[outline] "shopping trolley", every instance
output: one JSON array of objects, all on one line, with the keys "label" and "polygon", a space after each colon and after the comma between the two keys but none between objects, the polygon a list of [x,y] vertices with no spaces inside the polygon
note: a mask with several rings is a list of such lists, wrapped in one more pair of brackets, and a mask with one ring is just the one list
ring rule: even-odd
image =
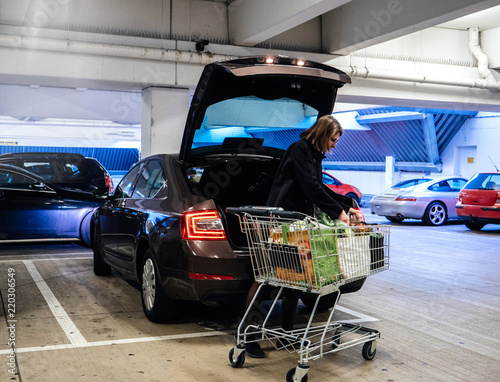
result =
[{"label": "shopping trolley", "polygon": [[[310,361],[363,343],[362,356],[368,360],[374,359],[376,351],[376,343],[380,335],[379,331],[356,324],[336,322],[332,320],[339,293],[326,321],[322,323],[315,322],[314,318],[320,299],[325,296],[338,291],[340,286],[389,269],[390,225],[372,225],[333,227],[322,225],[314,218],[301,213],[286,211],[279,208],[259,207],[228,207],[226,212],[238,215],[242,232],[246,234],[254,276],[259,286],[253,299],[238,327],[236,338],[236,346],[229,351],[229,359],[232,366],[238,368],[244,365],[246,343],[268,340],[278,349],[286,349],[291,353],[297,353],[299,357],[298,365],[287,372],[286,382],[306,382]],[[270,317],[285,288],[291,288],[317,295],[315,303],[305,327],[287,331],[271,324]],[[276,287],[278,291],[263,322],[257,325],[249,324],[243,328],[257,298],[266,284]]]}]

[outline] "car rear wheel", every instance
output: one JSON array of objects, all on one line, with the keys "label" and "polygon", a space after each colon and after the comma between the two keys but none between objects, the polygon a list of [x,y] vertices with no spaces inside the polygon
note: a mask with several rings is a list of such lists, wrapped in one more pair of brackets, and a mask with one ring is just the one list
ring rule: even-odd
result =
[{"label": "car rear wheel", "polygon": [[348,193],[347,195],[346,193],[346,197],[352,198],[353,199],[354,199],[359,205],[360,201],[356,194],[352,193]]},{"label": "car rear wheel", "polygon": [[395,217],[391,217],[387,216],[386,218],[391,222],[396,223],[400,223],[404,221],[404,218]]},{"label": "car rear wheel", "polygon": [[486,224],[475,223],[469,222],[465,222],[465,226],[471,230],[476,230],[478,231],[482,229],[485,225]]},{"label": "car rear wheel", "polygon": [[157,266],[153,257],[152,250],[148,249],[145,254],[142,267],[141,280],[141,295],[143,310],[146,317],[152,322],[162,322],[174,319],[176,316],[176,301],[171,300],[166,294],[163,289],[161,283]]},{"label": "car rear wheel", "polygon": [[424,223],[428,225],[438,226],[443,224],[447,219],[447,212],[445,206],[440,202],[432,202],[427,208],[423,218]]},{"label": "car rear wheel", "polygon": [[108,264],[104,262],[101,251],[100,246],[100,241],[97,233],[94,233],[94,239],[92,244],[93,254],[93,270],[95,275],[100,276],[105,276],[111,274],[111,268]]}]

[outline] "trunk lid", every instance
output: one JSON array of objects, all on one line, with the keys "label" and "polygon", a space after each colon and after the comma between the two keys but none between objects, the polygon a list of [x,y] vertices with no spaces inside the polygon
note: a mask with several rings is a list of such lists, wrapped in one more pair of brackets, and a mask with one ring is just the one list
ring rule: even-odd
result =
[{"label": "trunk lid", "polygon": [[189,163],[195,162],[212,155],[232,155],[236,154],[280,157],[289,144],[298,139],[298,134],[313,124],[318,116],[332,113],[338,88],[351,81],[348,75],[332,67],[308,61],[278,57],[250,57],[208,64],[204,69],[193,97],[187,119],[179,156],[180,160]]}]

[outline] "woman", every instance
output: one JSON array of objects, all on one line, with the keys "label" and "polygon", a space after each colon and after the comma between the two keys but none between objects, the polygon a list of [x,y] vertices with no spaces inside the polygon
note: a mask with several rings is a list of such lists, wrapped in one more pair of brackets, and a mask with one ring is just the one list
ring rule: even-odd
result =
[{"label": "woman", "polygon": [[[358,218],[362,217],[361,212],[352,208],[352,200],[330,190],[322,181],[322,161],[325,157],[325,153],[336,147],[338,141],[344,132],[340,124],[331,114],[320,117],[309,129],[300,134],[300,140],[291,144],[285,153],[278,168],[267,202],[268,206],[280,207],[290,211],[297,211],[313,216],[318,208],[334,220],[338,219],[349,225],[349,214],[355,214]],[[287,331],[293,330],[293,325],[300,292],[301,291],[285,288],[283,293],[282,310],[282,328]],[[252,357],[261,358],[265,356],[258,342],[251,342],[246,345],[247,354]],[[258,287],[258,283],[254,283],[250,289],[247,300],[248,307]],[[262,298],[255,302],[260,303]]]}]

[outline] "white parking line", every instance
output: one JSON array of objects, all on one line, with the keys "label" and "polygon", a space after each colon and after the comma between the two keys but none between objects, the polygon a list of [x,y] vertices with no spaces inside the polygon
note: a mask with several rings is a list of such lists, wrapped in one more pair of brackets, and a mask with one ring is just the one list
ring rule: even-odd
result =
[{"label": "white parking line", "polygon": [[[33,352],[52,350],[60,350],[89,347],[117,345],[122,344],[147,342],[193,338],[214,336],[231,335],[235,334],[222,331],[215,331],[174,335],[168,335],[152,337],[121,339],[91,342],[87,342],[81,333],[62,307],[61,305],[33,263],[33,261],[48,260],[63,260],[90,259],[83,256],[83,258],[45,259],[22,260],[31,276],[42,294],[52,312],[71,343],[69,344],[39,346],[35,347],[16,348],[16,353]],[[346,323],[357,323],[378,321],[378,319],[371,317],[345,307],[337,305],[335,309],[348,314],[357,318],[340,321]],[[0,350],[0,354],[8,354],[10,349]],[[315,323],[315,325],[321,325],[325,323]]]},{"label": "white parking line", "polygon": [[87,344],[87,342],[76,326],[65,311],[36,268],[32,261],[28,260],[24,260],[23,262],[44,298],[59,324],[70,341],[72,345],[79,346]]},{"label": "white parking line", "polygon": [[[52,345],[34,347],[16,348],[16,353],[34,352],[50,350],[59,350],[81,348],[87,347],[106,346],[125,344],[170,340],[177,340],[181,339],[205,337],[227,335],[233,335],[234,333],[230,334],[226,332],[216,331],[212,331],[210,332],[191,333],[175,335],[169,335],[153,337],[133,338],[91,342],[87,342],[84,344],[74,344]],[[10,349],[5,350],[0,350],[0,354],[9,354]]]}]

